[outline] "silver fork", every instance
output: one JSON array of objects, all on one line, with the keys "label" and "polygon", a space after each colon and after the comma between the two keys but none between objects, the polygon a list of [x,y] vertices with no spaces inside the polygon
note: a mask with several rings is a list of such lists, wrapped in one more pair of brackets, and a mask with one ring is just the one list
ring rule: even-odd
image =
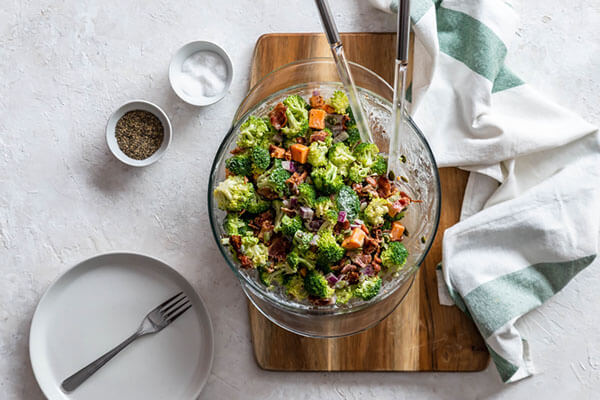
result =
[{"label": "silver fork", "polygon": [[179,292],[149,312],[141,323],[136,332],[120,344],[63,381],[61,386],[66,392],[70,392],[74,390],[122,350],[138,338],[145,335],[157,333],[174,321],[192,306],[188,298],[183,292]]}]

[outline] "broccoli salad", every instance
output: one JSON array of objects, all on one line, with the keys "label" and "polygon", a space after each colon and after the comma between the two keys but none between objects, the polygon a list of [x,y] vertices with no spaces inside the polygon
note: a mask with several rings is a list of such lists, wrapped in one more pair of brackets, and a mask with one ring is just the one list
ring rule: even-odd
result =
[{"label": "broccoli salad", "polygon": [[219,208],[227,212],[222,243],[228,246],[242,269],[254,269],[261,283],[271,290],[279,288],[292,300],[309,301],[316,305],[345,304],[353,300],[370,300],[381,291],[382,277],[392,276],[405,266],[409,252],[402,241],[407,234],[401,221],[412,199],[405,192],[398,190],[386,175],[387,160],[374,143],[362,143],[345,92],[335,91],[327,101],[316,90],[308,102],[299,95],[292,95],[275,105],[267,116],[250,116],[240,127],[235,148],[226,162],[226,178],[214,189],[214,196]]}]

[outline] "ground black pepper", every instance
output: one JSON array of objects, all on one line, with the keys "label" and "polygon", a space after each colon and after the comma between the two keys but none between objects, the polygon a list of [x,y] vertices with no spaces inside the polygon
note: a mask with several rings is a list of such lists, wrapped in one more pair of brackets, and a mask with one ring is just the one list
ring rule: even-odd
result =
[{"label": "ground black pepper", "polygon": [[136,110],[125,113],[118,121],[115,130],[115,135],[119,148],[129,157],[138,160],[146,159],[156,152],[160,147],[164,138],[164,128],[160,120],[153,114],[147,111],[139,110]]}]

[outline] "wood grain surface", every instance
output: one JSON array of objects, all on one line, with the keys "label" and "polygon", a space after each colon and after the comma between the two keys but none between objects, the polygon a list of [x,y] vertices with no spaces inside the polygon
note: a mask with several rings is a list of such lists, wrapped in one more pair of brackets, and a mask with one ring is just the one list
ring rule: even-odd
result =
[{"label": "wood grain surface", "polygon": [[[417,276],[412,288],[398,308],[388,317],[376,326],[360,334],[338,339],[314,339],[302,337],[289,332],[273,324],[249,303],[249,313],[254,351],[258,366],[270,370],[301,371],[480,371],[488,365],[489,357],[484,342],[471,320],[455,307],[439,306],[437,288],[436,267],[441,259],[441,244],[444,230],[458,221],[468,173],[454,168],[440,169],[442,188],[442,210],[439,229],[432,247]],[[259,38],[253,56],[250,85],[277,67],[293,61],[313,57],[330,57],[330,51],[324,36],[320,34],[268,34]],[[395,34],[387,33],[350,33],[341,35],[348,58],[371,69],[389,82],[393,82],[393,66]]]}]

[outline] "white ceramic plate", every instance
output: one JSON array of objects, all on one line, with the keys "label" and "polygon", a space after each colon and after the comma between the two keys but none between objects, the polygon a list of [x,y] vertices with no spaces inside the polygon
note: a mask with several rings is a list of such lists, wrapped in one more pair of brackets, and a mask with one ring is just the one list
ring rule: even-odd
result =
[{"label": "white ceramic plate", "polygon": [[[48,399],[57,400],[180,399],[195,399],[201,391],[210,373],[213,357],[213,337],[210,317],[203,303],[191,286],[180,274],[159,260],[138,254],[112,253],[97,256],[82,262],[66,272],[44,294],[33,317],[30,335],[30,357],[36,379]],[[119,343],[135,331],[143,318],[150,310],[179,291],[183,291],[191,300],[193,307],[159,333],[140,338],[120,353],[73,392],[66,394],[60,387],[63,380]]]}]

